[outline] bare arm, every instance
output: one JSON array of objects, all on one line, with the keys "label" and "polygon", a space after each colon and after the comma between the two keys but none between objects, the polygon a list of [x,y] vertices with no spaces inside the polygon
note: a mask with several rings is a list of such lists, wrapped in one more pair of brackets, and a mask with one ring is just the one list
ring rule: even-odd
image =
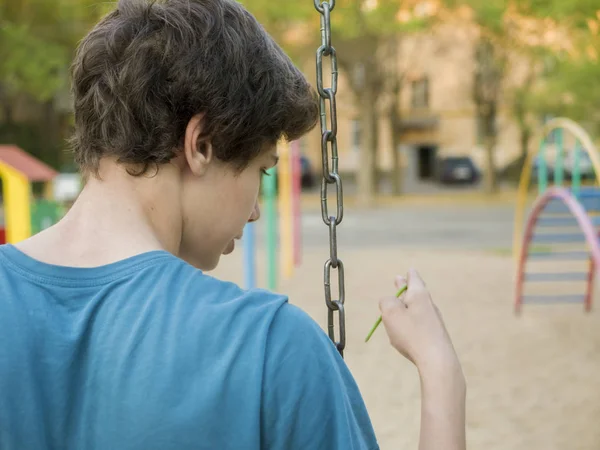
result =
[{"label": "bare arm", "polygon": [[462,372],[459,367],[455,368],[449,367],[437,374],[427,375],[421,375],[421,390],[422,394],[421,413],[421,426],[419,450],[466,450],[465,423],[465,412],[466,386]]},{"label": "bare arm", "polygon": [[466,450],[465,421],[466,385],[461,366],[438,309],[433,302],[422,280],[415,271],[409,271],[408,280],[401,277],[397,278],[396,283],[399,288],[408,282],[408,291],[398,299],[393,297],[382,299],[380,305],[384,324],[393,347],[415,364],[420,374],[422,398],[420,443],[419,450]]}]

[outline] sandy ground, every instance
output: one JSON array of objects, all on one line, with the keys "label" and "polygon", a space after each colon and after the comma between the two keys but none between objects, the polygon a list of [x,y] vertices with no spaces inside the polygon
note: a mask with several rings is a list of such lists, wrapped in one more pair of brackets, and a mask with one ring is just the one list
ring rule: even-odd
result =
[{"label": "sandy ground", "polygon": [[[513,267],[511,257],[478,252],[462,253],[448,251],[439,253],[397,249],[375,250],[341,250],[339,254],[346,266],[348,339],[346,361],[356,378],[370,412],[382,449],[417,450],[420,413],[420,393],[416,370],[390,347],[382,326],[367,345],[364,338],[378,315],[377,300],[379,296],[393,294],[393,275],[414,266],[421,272],[444,316],[462,362],[468,382],[468,449],[492,450],[600,450],[600,329],[598,312],[584,314],[582,305],[525,306],[521,318],[513,315]],[[278,290],[289,294],[291,302],[303,308],[325,328],[326,310],[323,299],[322,268],[328,248],[306,252],[302,266],[296,270],[293,278],[282,282]],[[241,251],[222,260],[222,266],[212,275],[242,283],[242,262]],[[262,266],[259,270],[260,279],[265,280]],[[582,291],[579,283],[572,291]]]}]

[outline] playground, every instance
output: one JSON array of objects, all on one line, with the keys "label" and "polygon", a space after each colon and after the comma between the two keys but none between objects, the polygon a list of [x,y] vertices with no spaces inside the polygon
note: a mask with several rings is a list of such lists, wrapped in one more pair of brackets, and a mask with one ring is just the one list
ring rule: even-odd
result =
[{"label": "playground", "polygon": [[[383,325],[376,329],[379,298],[396,294],[393,277],[417,269],[442,314],[460,360],[467,382],[466,437],[470,450],[600,450],[600,390],[600,94],[593,86],[600,73],[600,2],[409,2],[357,1],[307,0],[298,3],[243,1],[308,76],[318,95],[318,136],[286,132],[278,144],[278,165],[264,170],[259,198],[262,219],[256,221],[256,207],[239,243],[209,275],[238,284],[245,289],[267,289],[289,296],[289,301],[307,312],[327,333],[357,380],[382,450],[419,449],[422,388],[416,367],[390,346]],[[98,46],[93,39],[76,53],[79,30],[89,29],[110,7],[91,8],[86,2],[41,2],[32,9],[7,6],[2,23],[5,70],[0,73],[0,92],[5,104],[0,116],[6,139],[0,142],[0,244],[16,244],[55,224],[69,209],[81,190],[81,180],[62,153],[64,137],[85,122],[92,131],[79,130],[78,160],[96,162],[107,156],[148,166],[171,159],[141,153],[156,150],[155,138],[173,137],[186,119],[186,159],[208,160],[253,142],[254,119],[278,111],[268,128],[278,129],[279,122],[301,122],[305,112],[288,119],[278,100],[302,98],[292,89],[264,89],[265,80],[289,78],[283,69],[257,68],[245,73],[246,59],[261,62],[266,40],[253,39],[238,49],[229,40],[251,25],[246,16],[230,34],[228,24],[234,6],[207,1],[201,8],[219,7],[217,19],[175,47],[178,38],[196,27],[177,25],[184,17],[205,18],[188,5],[168,16],[169,2],[158,2],[131,25],[138,8],[120,1],[114,14],[123,33],[110,33]],[[216,222],[183,214],[163,227],[168,194],[179,181],[151,189],[123,188],[115,193],[160,193],[131,203],[136,222],[117,217],[122,198],[108,190],[83,200],[111,198],[116,218],[104,223],[95,210],[83,217],[114,234],[133,235],[139,224],[152,232],[182,230],[174,239],[152,240],[176,254],[193,256],[195,240],[210,240]],[[115,384],[97,382],[83,359],[95,356],[83,344],[73,365],[82,384],[60,384],[84,393],[82,404]],[[156,65],[140,78],[129,67],[147,53],[178,64]],[[189,48],[200,49],[212,31],[223,33],[218,58],[209,52],[188,55]],[[228,89],[219,91],[207,75],[193,80],[194,65],[218,69]],[[462,438],[440,425],[452,409],[446,407],[431,435],[441,442]],[[81,55],[73,66],[75,89],[67,96],[67,55]],[[217,146],[221,129],[231,136],[248,124],[232,146]],[[180,180],[187,182],[201,170],[188,161]],[[120,395],[110,411],[134,411]],[[72,440],[76,427],[68,425],[52,431]],[[201,130],[195,149],[189,145],[188,130]],[[306,164],[310,161],[310,183],[313,193],[304,193]],[[171,369],[150,346],[151,362]],[[165,428],[181,419],[159,412]],[[219,418],[232,417],[209,408],[202,417]],[[241,372],[239,387],[249,393],[247,372]],[[58,386],[36,375],[31,381],[54,389]],[[187,208],[191,183],[177,200]],[[258,142],[272,144],[279,134],[269,133]],[[455,398],[455,418],[462,417],[462,405]],[[80,241],[106,244],[91,234]],[[235,231],[236,239],[247,216],[242,215]],[[439,388],[435,400],[452,397]],[[32,341],[55,342],[39,333]],[[126,360],[146,361],[133,351]],[[462,394],[462,383],[445,384]],[[264,94],[259,107],[245,107]],[[122,383],[138,391],[144,384]],[[95,107],[84,109],[84,95]],[[221,112],[230,103],[239,110]],[[166,381],[185,387],[177,377]],[[99,130],[97,140],[84,135]],[[257,169],[251,186],[259,186]],[[232,336],[237,329],[220,327]],[[51,253],[67,253],[62,245]],[[297,373],[312,375],[304,366]],[[183,436],[185,428],[172,428]]]},{"label": "playground", "polygon": [[[582,184],[577,169],[565,181],[562,161],[568,157],[569,132],[560,120],[541,132],[540,152],[531,154],[530,167],[539,154],[535,180],[525,167],[521,193],[496,202],[463,201],[445,204],[434,201],[383,204],[367,211],[351,206],[337,233],[337,253],[345,266],[346,361],[355,376],[367,403],[382,449],[416,449],[420,417],[420,384],[415,368],[391,348],[381,327],[367,344],[364,340],[378,314],[378,298],[393,292],[392,277],[413,267],[418,268],[443,314],[461,360],[468,383],[467,410],[468,448],[498,450],[596,450],[600,442],[600,431],[595,427],[600,417],[600,360],[597,356],[600,337],[596,304],[600,299],[594,282],[599,265],[594,260],[600,200],[596,187]],[[212,275],[246,286],[266,287],[290,295],[290,301],[305,310],[326,330],[328,316],[323,291],[323,265],[330,255],[328,226],[324,226],[318,199],[300,195],[297,145],[281,144],[277,176],[264,176],[262,219],[246,229],[242,247],[225,258]],[[576,140],[575,152],[591,150],[585,138]],[[554,146],[546,146],[546,136],[560,130]],[[337,297],[336,282],[332,280],[333,299]]]},{"label": "playground", "polygon": [[[420,415],[420,386],[416,370],[390,347],[382,329],[366,344],[365,338],[378,314],[378,297],[391,294],[393,276],[415,266],[421,272],[444,316],[462,362],[468,383],[467,414],[468,449],[528,450],[598,449],[600,433],[595,426],[600,417],[600,361],[597,356],[600,331],[595,303],[599,297],[594,283],[598,268],[597,213],[600,209],[600,193],[593,183],[582,183],[579,164],[575,164],[566,181],[564,162],[568,158],[580,161],[585,150],[593,161],[598,158],[592,142],[575,123],[562,119],[551,122],[539,133],[539,152],[532,152],[524,170],[520,192],[507,203],[436,205],[389,205],[368,211],[354,210],[338,231],[338,256],[345,262],[346,360],[362,390],[383,449],[413,449],[417,447]],[[213,275],[242,284],[268,285],[290,296],[290,301],[304,309],[327,330],[327,310],[323,295],[323,262],[329,256],[328,234],[316,205],[302,210],[301,230],[294,230],[290,206],[279,210],[286,211],[277,252],[273,253],[272,231],[277,228],[268,219],[252,226],[252,242],[244,250],[228,257]],[[301,249],[293,244],[295,233],[301,235]],[[294,252],[301,250],[301,264],[294,264]],[[537,171],[535,180],[530,176],[535,159]],[[273,263],[273,255],[279,255],[279,263]]]},{"label": "playground", "polygon": [[[597,311],[586,314],[576,305],[529,308],[517,320],[512,311],[514,277],[514,262],[509,254],[502,255],[490,250],[462,250],[449,239],[442,251],[396,245],[392,239],[385,248],[379,245],[353,245],[340,230],[340,245],[346,269],[347,346],[344,357],[356,377],[370,412],[383,449],[413,450],[417,447],[420,410],[418,377],[415,369],[389,346],[383,329],[379,329],[367,344],[363,341],[378,314],[377,299],[393,290],[392,276],[413,266],[420,270],[443,314],[460,356],[468,383],[467,420],[468,448],[491,450],[533,450],[598,449],[600,430],[595,426],[600,418],[600,360],[597,356],[600,334]],[[328,247],[306,244],[303,263],[289,280],[283,280],[277,290],[290,294],[290,301],[304,309],[325,328],[327,317],[322,289],[322,259],[327,255]],[[243,283],[243,254],[237,252],[225,258],[214,275]],[[426,218],[432,210],[423,209],[412,214]],[[398,223],[388,222],[388,228],[394,228]],[[506,233],[498,239],[506,240],[510,235]],[[260,252],[258,262],[265,260]],[[265,266],[259,264],[259,275]]]},{"label": "playground", "polygon": [[[289,295],[292,303],[300,306],[328,331],[328,315],[324,292],[324,262],[333,254],[345,263],[345,359],[359,384],[383,449],[414,449],[418,446],[420,413],[420,384],[415,368],[391,348],[381,327],[367,344],[365,338],[379,314],[378,299],[393,292],[392,278],[413,267],[419,270],[443,314],[461,360],[468,383],[467,410],[468,448],[492,450],[596,450],[600,443],[600,376],[598,312],[594,305],[600,299],[594,282],[600,268],[600,247],[597,239],[600,222],[600,190],[593,183],[582,183],[579,162],[585,152],[597,168],[600,164],[594,143],[578,125],[564,118],[549,122],[539,133],[539,151],[532,152],[524,168],[519,192],[502,201],[450,203],[428,202],[384,205],[368,210],[352,207],[340,227],[324,225],[319,203],[301,195],[298,143],[280,143],[280,165],[264,177],[262,197],[263,220],[247,226],[241,248],[225,258],[212,275],[249,287],[269,288]],[[40,176],[33,169],[38,162],[28,159],[25,165],[17,150],[5,151],[2,168],[5,180],[7,240],[14,243],[38,230],[29,227],[30,209],[20,207],[30,195],[29,181],[52,179],[56,174],[47,170]],[[332,304],[338,305],[338,284],[329,267]],[[564,161],[575,160],[567,179]],[[333,233],[335,249],[329,241]]]}]

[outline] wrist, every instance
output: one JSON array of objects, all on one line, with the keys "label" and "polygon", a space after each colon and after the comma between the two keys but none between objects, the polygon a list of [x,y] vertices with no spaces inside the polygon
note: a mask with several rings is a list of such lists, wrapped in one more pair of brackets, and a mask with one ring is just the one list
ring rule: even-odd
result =
[{"label": "wrist", "polygon": [[453,389],[466,389],[466,381],[458,358],[454,356],[451,358],[433,358],[424,363],[417,365],[418,372],[421,380],[421,384],[425,387],[430,385],[440,387],[446,386]]}]

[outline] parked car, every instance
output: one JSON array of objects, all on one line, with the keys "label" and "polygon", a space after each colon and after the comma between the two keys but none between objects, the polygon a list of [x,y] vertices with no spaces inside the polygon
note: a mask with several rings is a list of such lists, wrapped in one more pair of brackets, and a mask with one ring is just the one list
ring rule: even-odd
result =
[{"label": "parked car", "polygon": [[[306,156],[301,154],[300,157],[301,183],[301,190],[314,188],[317,184],[317,175],[310,161]],[[277,179],[278,173],[278,167],[276,166],[274,171],[272,175]],[[278,190],[278,183],[276,183],[277,188]]]},{"label": "parked car", "polygon": [[[579,160],[578,164],[580,169],[580,175],[582,180],[595,179],[595,173],[593,165],[590,157],[587,153],[582,151],[579,156]],[[567,180],[571,180],[574,169],[575,161],[575,156],[573,151],[566,153],[563,162],[563,179]],[[535,182],[539,182],[539,170],[540,156],[537,156],[534,160],[532,166],[532,178]],[[553,182],[555,177],[555,168],[552,162],[546,162],[547,181]]]},{"label": "parked car", "polygon": [[[579,162],[578,162],[580,173],[581,179],[592,179],[595,177],[595,173],[592,161],[588,153],[580,150],[579,157]],[[573,151],[566,154],[564,162],[565,178],[570,179],[572,178],[575,162],[575,154]]]},{"label": "parked car", "polygon": [[[532,166],[531,179],[535,182],[539,182],[539,175],[540,157],[538,154],[533,161]],[[554,167],[551,162],[546,162],[546,175],[548,181],[553,181],[554,177]]]},{"label": "parked car", "polygon": [[316,186],[316,176],[310,161],[305,155],[300,155],[301,171],[301,184],[303,189],[310,189]]},{"label": "parked car", "polygon": [[475,184],[480,181],[481,175],[471,158],[467,156],[453,156],[453,157],[440,158],[438,170],[438,180],[443,184]]}]

